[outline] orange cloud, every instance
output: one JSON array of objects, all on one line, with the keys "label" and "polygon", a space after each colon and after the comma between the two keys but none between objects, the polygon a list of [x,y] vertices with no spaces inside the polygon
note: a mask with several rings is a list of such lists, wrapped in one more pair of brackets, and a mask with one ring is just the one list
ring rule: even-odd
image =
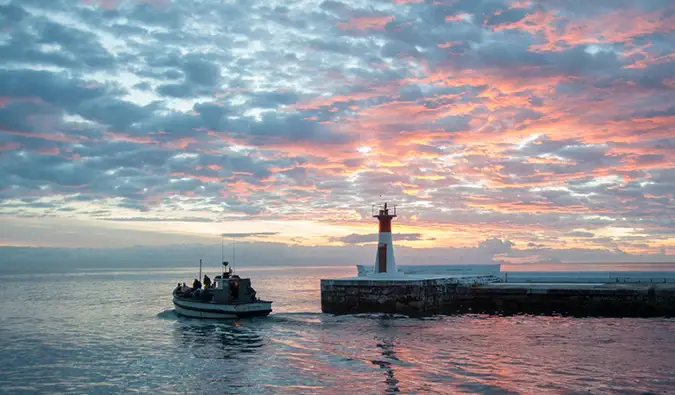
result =
[{"label": "orange cloud", "polygon": [[345,22],[338,22],[337,25],[341,30],[383,30],[386,24],[393,20],[393,16],[364,16],[362,17],[358,17],[352,18]]},{"label": "orange cloud", "polygon": [[517,29],[531,33],[535,36],[543,38],[544,43],[530,46],[534,50],[543,50],[558,51],[577,45],[620,43],[632,40],[634,37],[654,33],[665,33],[675,30],[675,15],[664,16],[664,12],[645,13],[638,9],[620,9],[604,15],[594,15],[586,19],[578,19],[570,20],[557,11],[540,9],[526,16],[518,22],[501,24],[492,28],[496,31],[510,29]]}]

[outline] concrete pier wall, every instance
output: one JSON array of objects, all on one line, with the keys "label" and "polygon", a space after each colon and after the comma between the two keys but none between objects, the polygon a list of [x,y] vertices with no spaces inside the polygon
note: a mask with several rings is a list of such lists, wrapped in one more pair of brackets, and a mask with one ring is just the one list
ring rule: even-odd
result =
[{"label": "concrete pier wall", "polygon": [[445,313],[527,314],[538,314],[549,315],[556,314],[576,316],[635,317],[675,317],[675,284],[519,284],[499,283],[485,285],[472,289],[467,293],[459,292],[451,309]]},{"label": "concrete pier wall", "polygon": [[572,272],[568,271],[566,272],[504,272],[500,273],[502,281],[510,283],[675,283],[675,271],[620,271],[614,272],[606,271]]},{"label": "concrete pier wall", "polygon": [[327,280],[321,280],[321,303],[323,312],[333,314],[384,313],[420,316],[439,314],[443,312],[445,307],[452,304],[453,299],[461,292],[471,289],[456,279],[446,278],[445,279],[399,280],[386,281],[382,280],[345,280],[341,279]]},{"label": "concrete pier wall", "polygon": [[464,279],[443,278],[445,279],[375,281],[353,280],[321,280],[322,312],[334,314],[380,313],[402,314],[412,316],[424,316],[438,314],[482,313],[491,314],[528,314],[590,316],[635,317],[663,316],[675,317],[675,284],[520,284],[483,282],[478,286],[469,286]]}]

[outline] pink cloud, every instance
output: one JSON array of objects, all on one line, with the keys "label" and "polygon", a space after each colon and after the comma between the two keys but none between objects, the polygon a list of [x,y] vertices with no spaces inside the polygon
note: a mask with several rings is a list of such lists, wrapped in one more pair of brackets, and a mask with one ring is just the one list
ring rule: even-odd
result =
[{"label": "pink cloud", "polygon": [[145,136],[134,136],[124,133],[118,133],[109,131],[105,131],[103,134],[107,137],[108,140],[113,141],[120,141],[133,142],[141,144],[158,144],[159,142],[151,137]]},{"label": "pink cloud", "polygon": [[39,98],[35,97],[0,97],[0,108],[5,108],[7,104],[11,103],[12,102],[23,102],[40,103],[43,101]]},{"label": "pink cloud", "polygon": [[67,134],[61,132],[49,133],[27,132],[4,130],[0,129],[0,135],[1,133],[26,137],[37,138],[50,141],[61,142],[80,142],[88,140],[85,136],[75,136]]},{"label": "pink cloud", "polygon": [[21,147],[20,143],[12,142],[11,142],[1,145],[0,146],[0,151],[10,151],[15,150]]},{"label": "pink cloud", "polygon": [[393,20],[393,16],[364,16],[352,18],[345,22],[339,22],[337,25],[339,29],[346,30],[376,30],[380,31],[384,30],[386,24]]},{"label": "pink cloud", "polygon": [[59,149],[55,146],[52,146],[48,148],[43,148],[38,151],[40,154],[45,155],[59,155],[60,153]]}]

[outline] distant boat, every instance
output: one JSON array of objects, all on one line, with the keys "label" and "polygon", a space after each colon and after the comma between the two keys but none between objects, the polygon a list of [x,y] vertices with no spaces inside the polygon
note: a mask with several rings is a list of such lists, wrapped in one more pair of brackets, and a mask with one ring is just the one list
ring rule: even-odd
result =
[{"label": "distant boat", "polygon": [[[232,275],[232,269],[228,267],[229,262],[223,261],[223,274],[214,277],[212,284],[202,284],[198,279],[194,282],[192,287],[178,285],[173,291],[173,303],[177,314],[184,316],[198,318],[225,319],[258,316],[268,316],[272,311],[272,301],[262,300],[256,296],[256,291],[252,288],[250,279]],[[199,276],[201,279],[201,258],[200,261],[200,272]]]}]

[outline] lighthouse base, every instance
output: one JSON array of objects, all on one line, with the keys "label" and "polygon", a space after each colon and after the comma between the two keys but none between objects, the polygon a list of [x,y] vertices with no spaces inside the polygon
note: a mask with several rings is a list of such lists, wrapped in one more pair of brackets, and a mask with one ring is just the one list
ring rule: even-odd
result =
[{"label": "lighthouse base", "polygon": [[440,277],[407,275],[396,278],[365,278],[359,277],[343,279],[321,279],[321,304],[323,312],[337,315],[367,313],[377,313],[400,314],[411,316],[427,316],[446,313],[450,310],[454,310],[464,294],[469,294],[472,284],[488,283],[495,279],[491,276],[444,276]]}]

